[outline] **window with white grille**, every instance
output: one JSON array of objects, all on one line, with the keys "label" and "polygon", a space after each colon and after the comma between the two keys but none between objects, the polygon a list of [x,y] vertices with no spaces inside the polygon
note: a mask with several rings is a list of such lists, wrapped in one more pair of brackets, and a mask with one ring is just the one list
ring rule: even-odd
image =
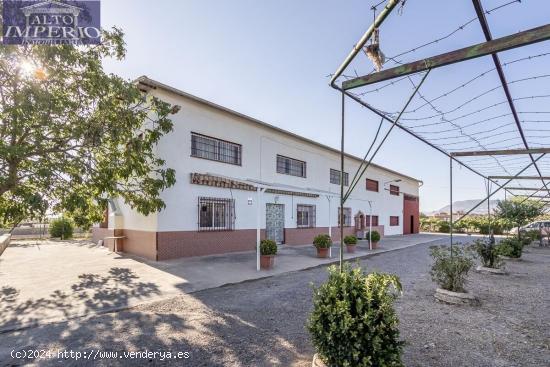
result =
[{"label": "window with white grille", "polygon": [[230,142],[202,135],[195,133],[191,133],[191,156],[206,159],[237,165],[241,165],[242,148],[240,144]]}]

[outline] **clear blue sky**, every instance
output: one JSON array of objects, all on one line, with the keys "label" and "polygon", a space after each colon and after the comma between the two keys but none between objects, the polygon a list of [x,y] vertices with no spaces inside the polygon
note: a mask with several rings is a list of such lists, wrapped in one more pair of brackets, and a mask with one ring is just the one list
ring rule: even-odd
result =
[{"label": "clear blue sky", "polygon": [[[333,147],[339,147],[340,95],[329,86],[327,76],[335,70],[372,21],[370,6],[377,1],[279,0],[190,0],[182,1],[102,0],[102,27],[118,26],[126,32],[127,58],[121,62],[107,61],[105,69],[131,79],[144,75]],[[407,0],[403,15],[393,14],[381,30],[382,48],[389,56],[446,34],[475,16],[471,1]],[[421,210],[430,211],[449,204],[448,158],[395,128],[374,162],[421,179],[425,182],[421,190]],[[548,23],[550,4],[544,0],[524,0],[521,4],[510,5],[488,16],[494,38]],[[370,143],[379,118],[348,101],[347,152],[362,156]],[[432,73],[424,91],[433,97],[453,83],[459,83],[480,70],[491,67],[490,59]],[[406,56],[407,61],[484,41],[478,22],[474,22],[454,36],[436,45]],[[485,190],[483,180],[458,168],[455,174],[455,200],[481,198]],[[400,110],[410,86],[368,100],[389,111]],[[501,55],[504,60],[535,52],[541,49],[550,50],[548,45],[534,45],[524,51]],[[371,66],[363,56],[354,66],[361,72],[368,72]],[[478,86],[478,92],[499,84],[495,77]],[[483,0],[487,10],[508,1]],[[537,63],[541,74],[548,64],[547,58],[545,63]],[[513,93],[524,94],[520,86]],[[457,105],[464,97],[449,104]],[[418,115],[430,115],[426,110]],[[503,99],[501,93],[495,100]]]}]

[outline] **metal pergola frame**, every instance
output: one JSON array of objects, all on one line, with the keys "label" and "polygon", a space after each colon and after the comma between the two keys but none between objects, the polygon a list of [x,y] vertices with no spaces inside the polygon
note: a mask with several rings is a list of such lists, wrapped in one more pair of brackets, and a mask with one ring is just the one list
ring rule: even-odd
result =
[{"label": "metal pergola frame", "polygon": [[[522,179],[521,174],[531,166],[535,168],[538,174],[535,178],[541,180],[543,186],[526,199],[533,197],[537,192],[544,191],[550,192],[541,171],[536,162],[550,152],[550,148],[531,149],[528,144],[505,77],[499,57],[498,52],[526,46],[534,43],[550,40],[550,24],[528,30],[493,40],[480,0],[472,0],[475,11],[486,40],[486,42],[450,52],[405,64],[396,67],[347,80],[340,86],[336,84],[337,80],[364,47],[375,31],[402,0],[389,0],[367,30],[332,76],[330,86],[341,93],[341,186],[340,207],[343,208],[347,197],[355,187],[350,186],[348,193],[344,194],[343,178],[344,166],[345,98],[350,98],[391,124],[391,129],[396,126],[449,158],[450,164],[449,174],[450,178],[450,243],[453,244],[453,215],[452,211],[453,195],[452,181],[453,167],[454,161],[487,181],[487,197],[466,213],[459,220],[470,213],[487,200],[488,204],[488,214],[490,215],[489,198],[502,189],[515,196],[506,185],[515,179]],[[412,100],[431,69],[490,55],[492,58],[516,126],[520,135],[525,149],[502,151],[492,151],[486,150],[474,152],[458,152],[450,153],[428,141],[411,129],[399,124],[399,118],[410,102],[410,98],[398,118],[394,120],[356,96],[349,92],[350,89],[419,72],[426,70],[426,74],[411,96]],[[529,156],[531,163],[521,170],[514,176],[486,176],[456,158],[467,156],[509,155],[512,154],[525,154]],[[383,143],[384,139],[363,169],[363,163],[357,171],[359,180]],[[340,253],[343,254],[343,228],[340,227]],[[508,179],[504,185],[497,184],[496,179]],[[499,188],[490,193],[490,184],[494,184]],[[343,258],[341,254],[340,267],[342,267]],[[541,154],[536,159],[532,154]],[[368,152],[362,163],[367,161]]]}]

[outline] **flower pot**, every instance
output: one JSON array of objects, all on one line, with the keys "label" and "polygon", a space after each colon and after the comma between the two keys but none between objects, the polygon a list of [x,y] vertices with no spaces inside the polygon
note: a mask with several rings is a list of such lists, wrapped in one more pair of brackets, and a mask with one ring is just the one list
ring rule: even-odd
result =
[{"label": "flower pot", "polygon": [[260,265],[261,269],[267,270],[272,269],[274,265],[274,261],[275,257],[274,255],[261,255],[260,258]]},{"label": "flower pot", "polygon": [[327,258],[328,256],[329,249],[327,248],[317,248],[317,256],[320,258]]},{"label": "flower pot", "polygon": [[378,241],[373,241],[372,244],[372,249],[377,249],[378,247]]},{"label": "flower pot", "polygon": [[346,245],[347,251],[349,253],[355,253],[356,245]]}]

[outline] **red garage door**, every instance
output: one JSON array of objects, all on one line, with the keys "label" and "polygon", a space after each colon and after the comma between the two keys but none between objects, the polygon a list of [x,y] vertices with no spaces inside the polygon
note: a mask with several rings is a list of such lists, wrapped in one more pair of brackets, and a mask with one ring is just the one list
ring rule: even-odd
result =
[{"label": "red garage door", "polygon": [[419,233],[419,198],[414,196],[405,194],[404,196],[403,219],[403,233],[406,234]]}]

